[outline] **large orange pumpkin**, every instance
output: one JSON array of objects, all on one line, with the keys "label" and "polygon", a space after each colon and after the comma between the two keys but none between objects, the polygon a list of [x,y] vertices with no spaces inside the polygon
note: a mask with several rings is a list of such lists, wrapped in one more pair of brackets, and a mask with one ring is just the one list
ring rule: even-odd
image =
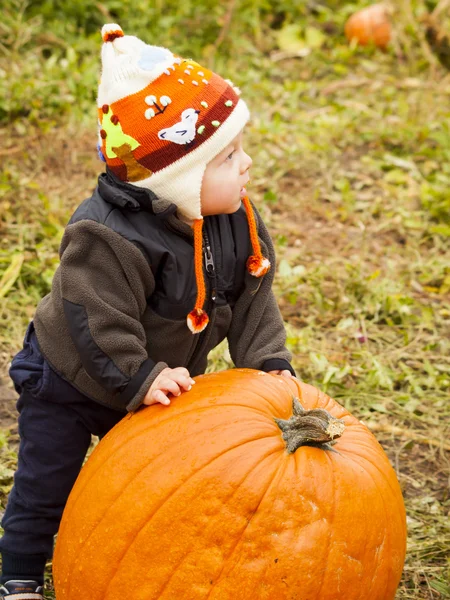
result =
[{"label": "large orange pumpkin", "polygon": [[54,581],[58,600],[309,600],[393,600],[401,575],[405,554],[405,514],[401,492],[394,472],[382,448],[366,427],[332,399],[308,384],[252,370],[237,369],[198,377],[192,390],[173,400],[170,406],[152,405],[125,417],[97,446],[80,474],[64,513],[54,555]]},{"label": "large orange pumpkin", "polygon": [[345,35],[350,42],[355,37],[359,45],[366,45],[372,41],[377,46],[384,49],[388,44],[391,38],[391,24],[389,19],[387,7],[381,3],[371,5],[353,14],[347,21],[345,25]]}]

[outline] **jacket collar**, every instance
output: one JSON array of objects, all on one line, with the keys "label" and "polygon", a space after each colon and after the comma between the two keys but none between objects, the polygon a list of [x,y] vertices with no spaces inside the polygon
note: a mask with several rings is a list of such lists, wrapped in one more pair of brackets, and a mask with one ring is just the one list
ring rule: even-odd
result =
[{"label": "jacket collar", "polygon": [[102,198],[108,203],[123,209],[127,209],[135,212],[142,211],[149,212],[160,218],[166,219],[177,211],[177,206],[173,203],[160,199],[155,193],[148,189],[135,186],[131,184],[124,182],[118,178],[107,168],[105,173],[100,174],[98,178],[98,190]]}]

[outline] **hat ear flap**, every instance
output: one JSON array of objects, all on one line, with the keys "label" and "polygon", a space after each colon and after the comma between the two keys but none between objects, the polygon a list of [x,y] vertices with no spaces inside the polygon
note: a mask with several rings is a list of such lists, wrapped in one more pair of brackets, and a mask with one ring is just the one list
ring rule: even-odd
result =
[{"label": "hat ear flap", "polygon": [[192,154],[188,154],[161,171],[154,173],[152,176],[140,181],[136,184],[140,187],[151,189],[159,198],[169,200],[177,205],[178,213],[187,219],[191,221],[202,219],[201,210],[201,194],[202,184],[207,162],[202,156],[201,160]]}]

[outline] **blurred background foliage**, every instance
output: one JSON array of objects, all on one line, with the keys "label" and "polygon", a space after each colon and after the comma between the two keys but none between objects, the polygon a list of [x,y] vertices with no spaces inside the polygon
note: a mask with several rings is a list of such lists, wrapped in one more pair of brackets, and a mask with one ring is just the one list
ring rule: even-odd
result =
[{"label": "blurred background foliage", "polygon": [[[0,478],[0,512],[11,486],[17,443],[16,418],[1,411],[15,401],[7,377],[8,362],[21,345],[25,328],[41,298],[50,291],[53,274],[59,263],[58,246],[71,211],[91,193],[103,164],[96,159],[97,126],[96,95],[100,72],[101,26],[116,21],[128,33],[204,64],[239,85],[253,115],[246,131],[246,148],[253,158],[250,190],[274,238],[278,259],[275,290],[285,322],[294,365],[300,377],[332,395],[372,429],[390,457],[402,485],[408,512],[408,556],[398,599],[450,598],[450,443],[450,84],[448,43],[450,32],[450,0],[397,0],[389,2],[394,36],[386,50],[349,43],[344,34],[345,21],[356,11],[370,4],[369,0],[213,0],[179,1],[2,0],[0,29],[0,380]],[[209,371],[232,367],[225,343],[210,354]],[[440,8],[439,18],[430,22],[430,14]]]},{"label": "blurred background foliage", "polygon": [[[235,0],[227,3],[215,0],[197,2],[170,0],[111,0],[106,2],[59,0],[3,0],[0,27],[0,122],[25,116],[36,121],[74,108],[80,117],[90,110],[95,97],[99,66],[99,31],[105,22],[119,22],[125,32],[129,31],[151,43],[168,47],[183,55],[191,55],[219,72],[236,63],[236,73],[243,67],[260,69],[259,58],[277,47],[284,50],[305,48],[313,49],[333,66],[336,44],[347,45],[342,27],[348,17],[368,2],[316,1],[294,2],[290,0]],[[396,12],[405,17],[397,34],[405,52],[404,57],[418,73],[428,67],[427,57],[418,56],[420,31],[418,19],[436,6],[437,0],[406,2],[399,0]],[[338,54],[344,50],[338,46]]]}]

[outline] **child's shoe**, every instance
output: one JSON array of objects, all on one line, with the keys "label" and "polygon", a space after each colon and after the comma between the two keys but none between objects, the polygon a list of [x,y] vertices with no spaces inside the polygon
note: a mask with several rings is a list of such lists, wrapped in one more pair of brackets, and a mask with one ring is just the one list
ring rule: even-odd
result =
[{"label": "child's shoe", "polygon": [[0,600],[44,600],[43,591],[44,591],[43,587],[33,580],[11,580],[0,586]]}]

